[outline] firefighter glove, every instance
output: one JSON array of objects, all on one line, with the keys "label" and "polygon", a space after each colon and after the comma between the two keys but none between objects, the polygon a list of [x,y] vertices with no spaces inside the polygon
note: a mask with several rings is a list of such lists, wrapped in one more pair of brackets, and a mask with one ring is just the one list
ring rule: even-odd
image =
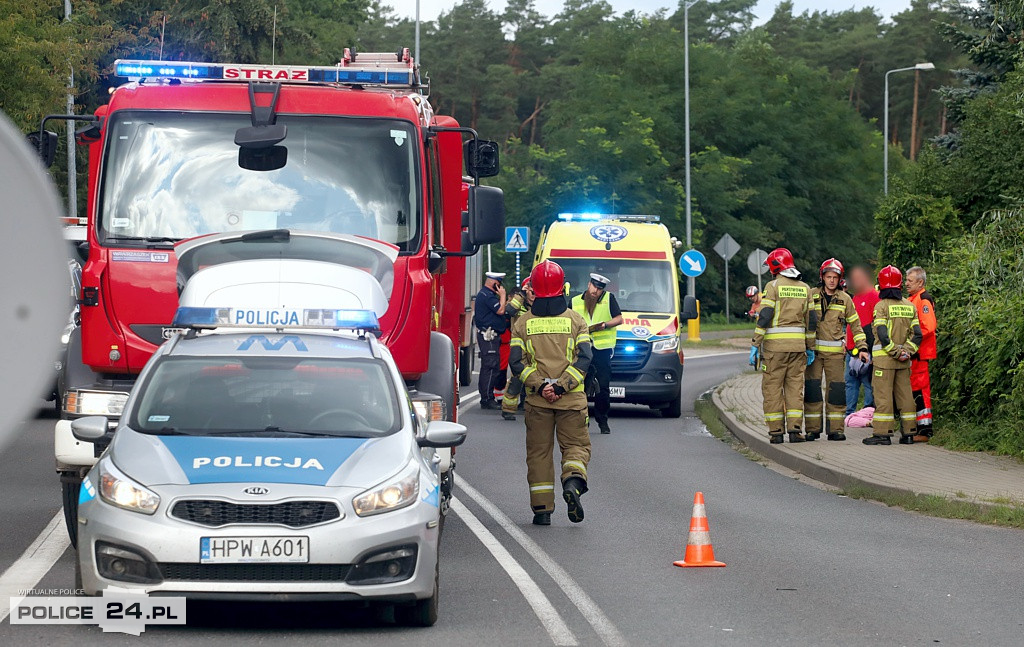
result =
[{"label": "firefighter glove", "polygon": [[815,351],[813,350],[806,350],[807,362],[807,366],[809,366],[814,362],[815,356]]},{"label": "firefighter glove", "polygon": [[750,366],[755,366],[758,358],[759,350],[757,346],[752,345],[750,349],[749,359],[748,361]]}]

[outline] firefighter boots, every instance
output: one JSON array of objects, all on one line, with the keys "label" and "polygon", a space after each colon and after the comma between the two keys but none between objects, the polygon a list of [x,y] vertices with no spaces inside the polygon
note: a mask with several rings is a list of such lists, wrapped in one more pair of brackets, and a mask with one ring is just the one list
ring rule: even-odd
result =
[{"label": "firefighter boots", "polygon": [[892,445],[890,436],[887,435],[883,436],[873,435],[867,437],[863,439],[863,443],[867,445]]},{"label": "firefighter boots", "polygon": [[805,442],[805,439],[802,433],[798,431],[792,431],[788,433],[790,443],[798,443]]},{"label": "firefighter boots", "polygon": [[846,441],[846,436],[842,433],[827,433],[827,440],[832,441]]},{"label": "firefighter boots", "polygon": [[534,514],[532,523],[535,525],[545,526],[549,526],[551,523],[551,512],[539,512]]},{"label": "firefighter boots", "polygon": [[580,503],[580,498],[586,489],[585,485],[581,479],[577,477],[569,477],[563,484],[563,497],[567,505],[567,511],[569,520],[574,523],[578,523],[584,521],[584,511]]}]

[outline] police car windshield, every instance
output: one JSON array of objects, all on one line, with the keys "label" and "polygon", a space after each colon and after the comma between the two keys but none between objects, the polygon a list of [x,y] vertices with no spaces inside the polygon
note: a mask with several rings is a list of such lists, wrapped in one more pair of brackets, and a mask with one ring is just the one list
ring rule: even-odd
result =
[{"label": "police car windshield", "polygon": [[99,234],[109,244],[152,245],[163,239],[176,240],[211,233],[248,230],[289,229],[354,234],[393,243],[406,252],[418,248],[418,186],[416,170],[417,139],[412,124],[399,120],[363,118],[278,115],[277,123],[287,125],[288,135],[280,144],[288,149],[287,165],[276,171],[249,171],[238,166],[239,148],[233,140],[236,129],[251,125],[249,114],[118,111],[111,116],[101,192]]},{"label": "police car windshield", "polygon": [[637,313],[675,313],[676,308],[673,284],[675,277],[672,264],[665,261],[648,261],[601,259],[573,259],[553,258],[563,269],[573,292],[578,293],[586,289],[591,273],[596,272],[609,278],[611,282],[606,289],[614,293],[622,311]]},{"label": "police car windshield", "polygon": [[381,360],[350,358],[238,357],[163,357],[137,388],[139,396],[131,414],[129,426],[143,433],[164,434],[260,436],[314,435],[356,437],[376,437],[395,433],[401,426],[398,397],[387,367]]}]

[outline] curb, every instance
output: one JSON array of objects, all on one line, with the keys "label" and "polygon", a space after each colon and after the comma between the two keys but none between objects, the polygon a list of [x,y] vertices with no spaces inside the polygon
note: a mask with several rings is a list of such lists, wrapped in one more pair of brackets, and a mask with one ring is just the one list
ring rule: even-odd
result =
[{"label": "curb", "polygon": [[[766,435],[754,433],[724,408],[719,398],[719,385],[713,389],[711,399],[719,418],[733,436],[756,453],[778,464],[812,479],[836,488],[844,489],[854,485],[888,493],[916,496],[933,496],[933,494],[918,492],[909,488],[899,487],[822,465],[798,455],[788,452],[770,444]],[[949,500],[974,506],[980,510],[989,510],[997,508],[1016,507],[974,500],[955,499],[941,495],[935,495]]]}]

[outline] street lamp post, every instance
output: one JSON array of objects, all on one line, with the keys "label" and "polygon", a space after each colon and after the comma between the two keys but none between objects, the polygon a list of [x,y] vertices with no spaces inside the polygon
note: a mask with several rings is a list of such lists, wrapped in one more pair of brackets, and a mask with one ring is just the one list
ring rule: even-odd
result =
[{"label": "street lamp post", "polygon": [[[693,0],[684,3],[684,92],[685,168],[685,197],[686,243],[687,249],[692,249],[691,202],[691,172],[690,149],[690,100],[689,77],[689,54],[688,15],[689,9],[701,0]],[[687,277],[687,295],[695,296],[695,277]]]},{"label": "street lamp post", "polygon": [[888,167],[889,163],[888,156],[889,134],[889,76],[894,73],[909,71],[927,71],[936,69],[932,62],[924,62],[914,66],[895,69],[889,71],[885,73],[884,94],[884,165],[883,180],[884,194],[888,195]]}]

